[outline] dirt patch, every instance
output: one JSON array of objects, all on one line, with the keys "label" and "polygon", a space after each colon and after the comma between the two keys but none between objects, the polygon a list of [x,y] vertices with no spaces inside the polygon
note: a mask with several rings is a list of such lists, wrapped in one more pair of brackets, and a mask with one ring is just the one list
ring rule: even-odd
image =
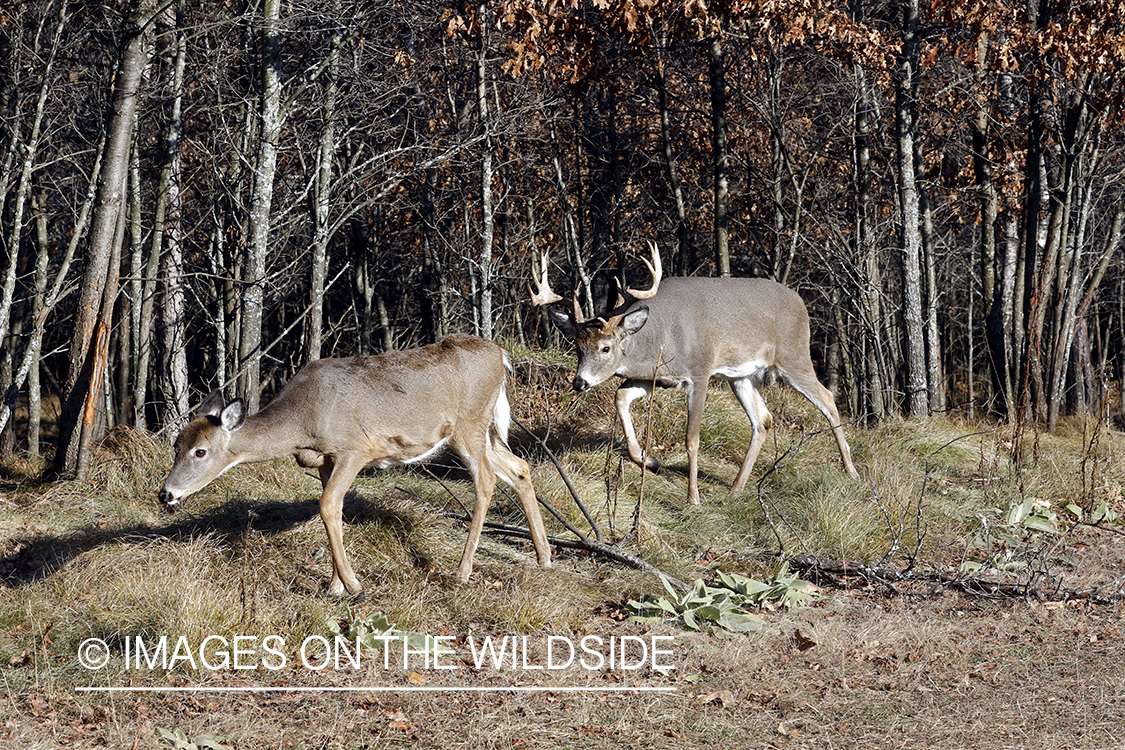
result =
[{"label": "dirt patch", "polygon": [[[1063,603],[995,602],[956,595],[887,597],[876,588],[837,592],[815,607],[766,614],[768,629],[755,635],[699,634],[660,627],[649,629],[608,616],[589,620],[584,630],[605,638],[665,636],[667,670],[535,670],[545,663],[546,633],[524,638],[527,651],[514,666],[474,668],[463,633],[450,638],[452,670],[382,668],[380,664],[344,671],[291,668],[272,675],[220,669],[202,676],[146,674],[135,681],[151,687],[301,688],[304,692],[79,693],[82,675],[59,663],[66,655],[33,654],[4,668],[7,698],[0,735],[4,747],[171,747],[156,734],[157,728],[178,729],[190,738],[211,734],[227,737],[229,747],[370,748],[395,747],[484,748],[608,747],[631,741],[645,747],[802,748],[1118,748],[1125,744],[1125,671],[1119,658],[1124,626],[1119,609]],[[384,692],[335,692],[342,688],[376,685]]]}]

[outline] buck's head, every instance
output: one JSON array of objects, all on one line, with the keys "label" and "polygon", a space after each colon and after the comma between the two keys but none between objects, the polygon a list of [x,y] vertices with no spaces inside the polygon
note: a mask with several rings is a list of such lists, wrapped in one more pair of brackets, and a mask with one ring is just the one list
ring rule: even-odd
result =
[{"label": "buck's head", "polygon": [[[557,328],[576,345],[578,364],[573,386],[576,391],[583,392],[617,374],[626,367],[631,344],[630,338],[644,326],[648,318],[648,308],[644,306],[630,306],[627,300],[637,301],[653,298],[657,293],[663,275],[658,246],[650,240],[651,262],[642,258],[650,273],[652,282],[648,290],[628,288],[622,295],[619,290],[616,310],[626,310],[619,314],[606,313],[610,317],[585,320],[575,294],[569,312],[547,307],[548,316]],[[534,306],[544,306],[563,301],[562,297],[551,290],[548,279],[549,261],[545,253],[537,264],[533,255],[533,268],[531,298]]]},{"label": "buck's head", "polygon": [[599,318],[585,322],[572,314],[553,309],[548,309],[548,315],[556,327],[575,344],[578,361],[572,388],[579,392],[584,392],[617,374],[625,365],[631,346],[630,337],[640,331],[647,321],[649,313],[647,306],[639,306],[607,319]]},{"label": "buck's head", "polygon": [[203,488],[229,468],[239,462],[229,448],[230,435],[241,427],[245,419],[245,403],[239,398],[227,404],[220,390],[216,389],[202,403],[191,420],[180,433],[174,444],[174,463],[158,495],[160,503],[169,511],[177,510],[181,500]]}]

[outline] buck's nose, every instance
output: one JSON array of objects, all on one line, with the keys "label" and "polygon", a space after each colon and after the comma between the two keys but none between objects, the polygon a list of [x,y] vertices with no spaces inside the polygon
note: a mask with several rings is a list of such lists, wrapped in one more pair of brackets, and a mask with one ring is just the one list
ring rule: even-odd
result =
[{"label": "buck's nose", "polygon": [[590,384],[584,379],[576,376],[573,381],[573,387],[575,391],[580,392],[585,392],[590,388]]}]

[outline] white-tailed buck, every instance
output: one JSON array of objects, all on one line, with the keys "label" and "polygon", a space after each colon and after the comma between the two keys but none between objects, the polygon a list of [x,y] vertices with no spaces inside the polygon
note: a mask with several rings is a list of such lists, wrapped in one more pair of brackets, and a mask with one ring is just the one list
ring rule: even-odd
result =
[{"label": "white-tailed buck", "polygon": [[[653,386],[685,389],[688,401],[686,447],[689,464],[689,502],[698,503],[698,454],[701,425],[709,380],[714,376],[728,381],[752,423],[752,439],[732,490],[742,492],[773,420],[759,392],[766,374],[776,373],[817,406],[830,423],[847,473],[858,477],[833,397],[816,377],[810,354],[810,326],[806,306],[795,292],[772,280],[755,278],[662,278],[659,250],[652,243],[651,288],[647,290],[628,289],[616,308],[604,317],[586,320],[575,299],[571,313],[548,307],[549,318],[576,345],[578,364],[572,387],[581,393],[614,376],[624,379],[617,391],[616,404],[632,461],[658,471],[657,460],[642,453],[628,409],[632,401],[651,392]],[[564,300],[550,289],[547,277],[548,260],[544,255],[531,297],[535,305],[546,305]]]},{"label": "white-tailed buck", "polygon": [[160,502],[169,510],[235,465],[293,455],[300,467],[317,468],[323,489],[319,509],[328,536],[333,566],[330,593],[361,595],[362,587],[347,559],[342,537],[343,498],[360,470],[367,466],[383,468],[422,461],[447,447],[462,457],[476,484],[476,502],[457,576],[467,582],[497,476],[515,488],[525,513],[540,567],[550,567],[550,550],[527,464],[507,448],[510,413],[506,390],[506,357],[497,344],[469,335],[452,335],[433,345],[378,355],[318,360],[305,364],[266,407],[249,416],[241,399],[226,403],[220,391],[213,391],[175,441],[175,461],[159,495]]}]

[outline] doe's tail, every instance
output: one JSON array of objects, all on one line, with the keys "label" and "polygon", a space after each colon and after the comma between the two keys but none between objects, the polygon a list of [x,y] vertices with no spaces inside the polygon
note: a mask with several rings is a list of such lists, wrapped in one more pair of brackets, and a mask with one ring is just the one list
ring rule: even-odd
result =
[{"label": "doe's tail", "polygon": [[[506,375],[501,384],[500,391],[493,412],[492,426],[503,445],[508,446],[509,433],[511,424],[511,410],[507,392]],[[504,368],[506,373],[511,371],[511,365],[506,353],[502,352]]]}]

